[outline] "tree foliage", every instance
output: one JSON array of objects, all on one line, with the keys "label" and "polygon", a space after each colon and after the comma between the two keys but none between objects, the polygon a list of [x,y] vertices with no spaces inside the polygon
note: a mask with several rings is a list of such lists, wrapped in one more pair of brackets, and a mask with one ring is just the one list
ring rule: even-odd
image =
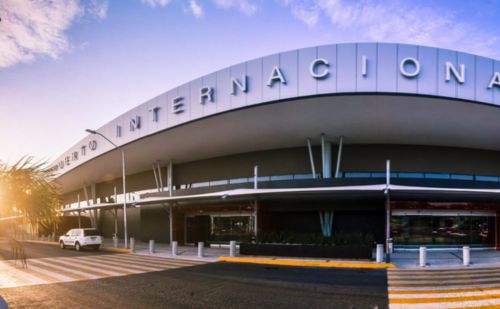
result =
[{"label": "tree foliage", "polygon": [[60,202],[54,178],[53,170],[49,168],[46,161],[35,161],[33,157],[29,156],[25,156],[12,165],[5,164],[0,162],[0,217],[21,215],[25,220],[33,225],[37,223],[43,226],[48,226],[57,221]]}]

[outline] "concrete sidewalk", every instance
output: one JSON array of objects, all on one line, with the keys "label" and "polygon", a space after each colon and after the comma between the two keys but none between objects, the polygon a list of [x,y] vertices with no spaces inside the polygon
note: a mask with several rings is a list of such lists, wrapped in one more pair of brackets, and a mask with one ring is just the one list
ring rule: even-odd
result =
[{"label": "concrete sidewalk", "polygon": [[[426,268],[430,268],[463,267],[462,250],[437,251],[427,250],[427,264]],[[492,250],[470,250],[470,266],[500,266],[500,251]],[[421,268],[419,265],[419,250],[414,251],[400,251],[394,252],[391,256],[391,263],[395,264],[398,268]]]},{"label": "concrete sidewalk", "polygon": [[[220,248],[204,247],[204,254],[202,258],[198,257],[198,248],[195,246],[178,246],[178,254],[175,256],[172,255],[172,249],[169,244],[161,243],[155,243],[155,249],[153,255],[149,251],[149,242],[142,242],[135,240],[135,254],[152,255],[160,257],[164,257],[198,261],[213,262],[217,261],[219,257],[229,255],[229,246],[221,246]],[[103,247],[113,247],[113,240],[106,237],[103,241]],[[124,248],[124,243],[122,239],[118,244],[118,248]]]}]

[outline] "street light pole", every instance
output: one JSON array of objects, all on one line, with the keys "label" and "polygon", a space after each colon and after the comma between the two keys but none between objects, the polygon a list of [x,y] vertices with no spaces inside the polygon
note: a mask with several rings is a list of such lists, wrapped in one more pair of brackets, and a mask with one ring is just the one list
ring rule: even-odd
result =
[{"label": "street light pole", "polygon": [[[122,159],[122,175],[123,197],[123,208],[124,230],[124,234],[125,248],[128,248],[128,240],[127,219],[127,209],[126,188],[125,163],[125,154],[123,149],[121,149]],[[112,141],[102,134],[94,130],[86,129],[85,131],[91,134],[95,134],[100,136],[102,137],[110,143],[117,149],[120,148],[114,143]]]}]

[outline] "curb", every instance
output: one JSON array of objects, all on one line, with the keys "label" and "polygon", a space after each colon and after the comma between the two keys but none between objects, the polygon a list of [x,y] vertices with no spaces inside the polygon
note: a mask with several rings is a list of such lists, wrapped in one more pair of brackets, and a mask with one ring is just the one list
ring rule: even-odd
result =
[{"label": "curb", "polygon": [[[112,252],[125,253],[132,253],[134,252],[130,249],[121,248],[107,247],[100,247],[100,251]],[[34,243],[41,244],[54,245],[58,246],[60,244],[57,242],[45,241],[27,240],[23,240],[23,242]]]},{"label": "curb", "polygon": [[318,267],[341,268],[354,268],[375,269],[379,269],[396,268],[395,264],[389,263],[359,262],[339,261],[340,262],[328,261],[328,262],[297,260],[276,259],[256,258],[232,257],[223,256],[218,258],[218,262],[246,263],[256,264],[271,265],[291,266],[308,267]]}]

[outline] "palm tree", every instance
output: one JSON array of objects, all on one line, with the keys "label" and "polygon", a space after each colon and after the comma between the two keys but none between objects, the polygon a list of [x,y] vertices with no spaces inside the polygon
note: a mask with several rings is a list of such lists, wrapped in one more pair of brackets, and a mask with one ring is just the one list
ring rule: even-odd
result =
[{"label": "palm tree", "polygon": [[35,161],[32,156],[25,156],[12,165],[8,165],[0,162],[0,217],[19,216],[25,223],[29,223],[33,227],[52,227],[57,221],[61,203],[57,192],[57,188],[55,183],[53,170],[49,168],[46,161]]}]

